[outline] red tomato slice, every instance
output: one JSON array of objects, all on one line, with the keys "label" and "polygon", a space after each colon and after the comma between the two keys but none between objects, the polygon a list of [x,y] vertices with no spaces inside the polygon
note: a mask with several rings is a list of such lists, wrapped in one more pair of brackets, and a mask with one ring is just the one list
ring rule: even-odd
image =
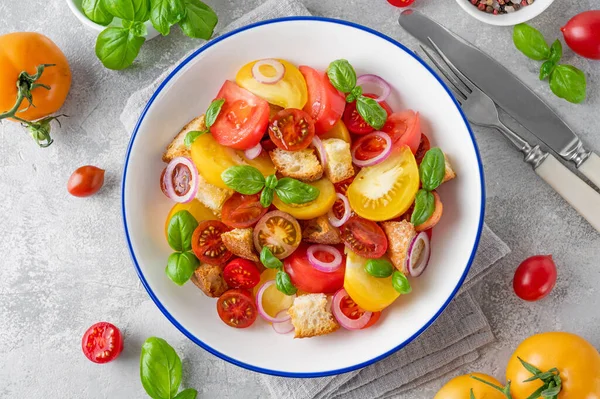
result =
[{"label": "red tomato slice", "polygon": [[[343,314],[347,317],[354,320],[359,319],[366,311],[359,307],[349,295],[347,295],[341,299],[340,308]],[[380,319],[381,312],[373,312],[367,324],[360,329],[366,329],[370,327],[376,323]]]},{"label": "red tomato slice", "polygon": [[389,116],[385,124],[381,130],[389,134],[395,146],[400,147],[407,144],[415,155],[419,147],[421,135],[420,119],[419,114],[411,110],[407,110],[398,113],[394,113]]},{"label": "red tomato slice", "polygon": [[335,184],[334,184],[336,192],[345,195],[347,194],[347,190],[349,186],[353,181],[355,177],[353,176],[349,178]]},{"label": "red tomato slice", "polygon": [[267,127],[269,120],[269,104],[264,100],[256,96],[250,92],[238,86],[234,82],[226,81],[216,97],[226,100],[215,122],[210,128],[212,135],[219,144],[236,149],[243,150],[254,147],[261,139]]},{"label": "red tomato slice", "polygon": [[425,134],[421,133],[421,136],[419,148],[415,154],[415,158],[418,165],[420,165],[420,164],[426,153],[431,147],[430,142],[428,138]]},{"label": "red tomato slice", "polygon": [[316,134],[321,135],[329,131],[341,118],[346,105],[345,96],[336,89],[331,83],[325,72],[321,72],[307,66],[300,66],[299,69],[306,81],[308,89],[308,100],[303,110],[314,119]]},{"label": "red tomato slice", "polygon": [[249,291],[242,289],[233,289],[226,292],[220,296],[217,302],[217,311],[219,316],[224,323],[235,328],[246,328],[252,325],[255,321],[257,317],[257,310],[253,296]]},{"label": "red tomato slice", "polygon": [[307,113],[298,109],[289,108],[279,112],[273,117],[269,126],[269,135],[274,144],[279,148],[288,151],[295,151],[307,148],[310,144],[315,134],[315,126],[312,117]]},{"label": "red tomato slice", "polygon": [[225,281],[229,287],[235,288],[252,289],[260,282],[260,273],[256,265],[252,262],[248,260],[239,258],[232,261],[224,268],[223,275]]},{"label": "red tomato slice", "polygon": [[118,357],[123,348],[123,339],[120,330],[112,324],[107,322],[100,322],[91,326],[84,334],[82,340],[82,350],[85,356],[94,363],[106,363],[111,361]]},{"label": "red tomato slice", "polygon": [[221,266],[225,264],[233,256],[224,244],[221,238],[222,233],[229,231],[229,228],[222,222],[215,220],[207,220],[200,223],[194,232],[192,238],[192,249],[197,258],[202,262],[212,265]]},{"label": "red tomato slice", "polygon": [[[293,285],[302,291],[312,293],[333,293],[343,287],[345,268],[345,256],[343,256],[342,265],[339,269],[331,273],[322,272],[314,268],[308,260],[307,251],[308,245],[302,244],[295,252],[284,260],[285,271],[290,275]],[[343,255],[343,249],[340,245],[338,248]],[[324,261],[328,260],[326,257],[318,258]]]},{"label": "red tomato slice", "polygon": [[[343,119],[344,123],[350,132],[356,134],[366,134],[374,131],[375,129],[366,123],[363,119],[358,112],[356,108],[356,102],[352,102],[347,104],[343,115]],[[388,117],[394,112],[385,101],[384,101],[379,104],[386,110]],[[365,96],[372,98],[377,98],[378,96],[368,93]]]},{"label": "red tomato slice", "polygon": [[355,141],[352,147],[352,149],[356,158],[363,161],[373,158],[379,155],[386,148],[386,143],[384,139],[378,136],[374,135],[370,137],[364,136]]},{"label": "red tomato slice", "polygon": [[252,226],[257,223],[260,218],[267,212],[267,208],[264,208],[260,203],[260,197],[258,194],[252,195],[244,195],[236,192],[223,204],[221,221],[228,226],[234,228],[247,228]]},{"label": "red tomato slice", "polygon": [[358,255],[365,258],[379,258],[383,256],[387,250],[388,246],[387,237],[379,225],[372,221],[356,216],[352,216],[340,229],[341,237],[345,245],[351,250]]}]

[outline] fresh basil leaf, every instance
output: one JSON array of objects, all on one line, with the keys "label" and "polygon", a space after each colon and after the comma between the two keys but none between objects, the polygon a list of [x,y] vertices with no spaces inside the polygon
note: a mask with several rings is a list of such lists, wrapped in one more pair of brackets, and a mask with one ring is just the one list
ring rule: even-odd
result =
[{"label": "fresh basil leaf", "polygon": [[262,192],[260,196],[260,202],[261,204],[264,208],[268,208],[271,204],[273,200],[274,194],[274,190],[270,188],[266,187],[265,187]]},{"label": "fresh basil leaf", "polygon": [[224,103],[225,103],[225,99],[214,99],[211,103],[207,111],[206,110],[205,121],[206,127],[209,128],[214,124],[221,110]]},{"label": "fresh basil leaf", "polygon": [[412,288],[406,276],[402,273],[398,271],[394,271],[392,275],[392,285],[395,290],[401,294],[407,294],[411,292]]},{"label": "fresh basil leaf", "polygon": [[244,165],[230,167],[221,173],[221,178],[225,184],[232,189],[242,194],[249,195],[255,194],[262,190],[265,184],[265,179],[259,170],[253,167]]},{"label": "fresh basil leaf", "polygon": [[515,26],[513,32],[513,41],[517,49],[521,51],[525,55],[530,58],[536,60],[547,60],[550,55],[550,48],[543,36],[538,30],[525,23],[522,23]]},{"label": "fresh basil leaf", "polygon": [[549,77],[557,65],[555,61],[549,60],[543,63],[540,69],[539,80],[544,80]]},{"label": "fresh basil leaf", "polygon": [[86,17],[91,20],[91,21],[104,26],[108,25],[113,21],[114,17],[107,9],[105,5],[105,0],[83,0],[81,4],[82,10]]},{"label": "fresh basil leaf", "polygon": [[362,95],[360,95],[356,100],[356,104],[357,110],[366,123],[372,127],[377,130],[381,129],[384,125],[387,119],[387,113],[383,107],[373,99]]},{"label": "fresh basil leaf", "polygon": [[198,223],[192,214],[188,210],[183,210],[176,213],[169,222],[167,230],[168,242],[173,250],[183,252],[188,251],[192,249],[192,236],[194,231],[197,227]]},{"label": "fresh basil leaf", "polygon": [[378,278],[385,278],[391,276],[394,270],[394,266],[386,259],[369,259],[365,265],[365,271],[372,276]]},{"label": "fresh basil leaf", "polygon": [[265,187],[267,188],[274,189],[277,187],[278,181],[275,175],[270,175],[266,177],[265,182]]},{"label": "fresh basil leaf", "polygon": [[260,256],[260,260],[263,265],[267,268],[272,269],[279,269],[283,267],[282,261],[275,257],[270,249],[266,246],[264,246],[261,251]]},{"label": "fresh basil leaf", "polygon": [[358,97],[362,95],[363,91],[362,87],[360,86],[356,86],[346,97],[346,102],[350,103],[355,101]]},{"label": "fresh basil leaf", "polygon": [[320,193],[319,189],[310,185],[288,177],[286,177],[279,180],[275,189],[277,195],[281,201],[287,204],[303,204],[317,199]]},{"label": "fresh basil leaf", "polygon": [[279,270],[276,275],[276,288],[281,292],[288,296],[296,294],[297,289],[292,283],[289,274],[284,271]]},{"label": "fresh basil leaf", "polygon": [[415,201],[414,208],[411,218],[411,223],[415,226],[420,225],[429,219],[433,213],[435,209],[435,199],[434,195],[430,192],[421,188],[416,195]]},{"label": "fresh basil leaf", "polygon": [[207,40],[211,37],[218,22],[218,18],[215,12],[208,6],[199,0],[184,0],[184,4],[186,9],[186,16],[178,23],[184,33],[191,38],[198,38]]},{"label": "fresh basil leaf", "polygon": [[165,271],[167,275],[172,281],[181,286],[185,284],[191,277],[200,264],[200,263],[196,257],[192,252],[175,252],[169,256]]},{"label": "fresh basil leaf", "polygon": [[188,149],[192,146],[193,142],[200,136],[209,132],[207,131],[191,131],[186,134],[185,140],[184,138],[184,143]]},{"label": "fresh basil leaf", "polygon": [[144,343],[141,350],[140,363],[140,374],[142,385],[149,396],[154,399],[168,399],[172,398],[176,395],[180,385],[182,377],[182,364],[180,359],[175,351],[165,340],[155,337],[150,337]]},{"label": "fresh basil leaf", "polygon": [[327,74],[331,83],[335,88],[344,93],[350,93],[355,88],[357,79],[355,70],[347,60],[342,59],[331,62],[327,70]]},{"label": "fresh basil leaf", "polygon": [[441,149],[434,147],[427,151],[423,159],[419,168],[421,182],[424,189],[430,191],[434,190],[442,183],[445,173],[445,158]]},{"label": "fresh basil leaf", "polygon": [[150,0],[104,0],[106,8],[113,16],[120,18],[124,20],[144,22],[148,20],[150,16]]},{"label": "fresh basil leaf", "polygon": [[151,7],[150,20],[155,29],[164,36],[169,35],[171,26],[175,25],[185,17],[186,9],[183,0],[150,0]]},{"label": "fresh basil leaf", "polygon": [[122,20],[122,23],[123,27],[127,29],[136,36],[139,37],[144,37],[148,34],[146,26],[143,22],[135,21],[130,21]]},{"label": "fresh basil leaf", "polygon": [[549,61],[554,61],[552,62],[558,63],[562,57],[562,46],[561,42],[557,39],[552,45],[550,49],[550,52]]},{"label": "fresh basil leaf", "polygon": [[131,65],[137,56],[141,47],[145,41],[145,38],[137,36],[127,28],[109,27],[100,33],[97,39],[95,50],[97,56],[106,68],[114,70],[120,70],[126,68]]},{"label": "fresh basil leaf", "polygon": [[572,103],[580,103],[586,99],[586,78],[584,73],[580,70],[570,65],[557,65],[550,76],[550,88],[555,95]]},{"label": "fresh basil leaf", "polygon": [[196,399],[197,395],[197,390],[196,390],[192,388],[188,388],[178,393],[173,399]]}]

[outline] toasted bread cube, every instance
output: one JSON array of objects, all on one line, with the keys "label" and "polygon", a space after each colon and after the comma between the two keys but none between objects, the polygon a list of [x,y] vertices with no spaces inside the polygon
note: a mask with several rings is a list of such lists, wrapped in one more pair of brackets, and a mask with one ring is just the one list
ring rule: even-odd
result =
[{"label": "toasted bread cube", "polygon": [[184,141],[187,134],[191,131],[201,131],[206,130],[205,120],[205,116],[201,115],[191,121],[182,129],[168,146],[162,158],[163,162],[169,163],[173,159],[181,156],[190,157],[190,153],[189,149],[185,146]]},{"label": "toasted bread cube", "polygon": [[388,248],[387,253],[393,265],[401,272],[406,275],[409,274],[406,260],[409,247],[413,239],[416,235],[415,227],[409,222],[404,220],[399,222],[394,221],[384,222],[381,225],[388,239]]},{"label": "toasted bread cube", "polygon": [[445,174],[442,183],[444,183],[455,178],[456,177],[456,173],[455,172],[452,168],[451,164],[446,154],[444,154],[445,160]]},{"label": "toasted bread cube", "polygon": [[205,294],[210,297],[218,297],[228,290],[229,288],[223,277],[223,270],[220,266],[216,266],[207,264],[201,264],[194,272],[190,280]]},{"label": "toasted bread cube", "polygon": [[341,239],[339,229],[332,226],[328,219],[327,215],[323,215],[317,218],[309,220],[303,223],[303,230],[302,228],[303,239],[309,242],[314,243],[330,245],[338,244],[342,242]]},{"label": "toasted bread cube", "polygon": [[323,169],[315,153],[314,149],[306,149],[298,151],[287,151],[277,148],[270,152],[269,154],[277,170],[284,176],[293,178],[308,182],[316,181],[322,177],[323,173]]},{"label": "toasted bread cube", "polygon": [[337,330],[339,326],[332,314],[328,304],[326,295],[322,293],[316,294],[309,294],[296,297],[288,312],[291,317],[291,321],[295,329],[295,338],[305,338],[328,334]]},{"label": "toasted bread cube", "polygon": [[253,237],[253,228],[245,228],[243,229],[234,229],[221,235],[221,238],[225,246],[236,256],[256,262],[258,262],[259,258],[255,251]]},{"label": "toasted bread cube", "polygon": [[342,140],[334,138],[330,138],[322,141],[323,146],[325,150],[327,161],[325,171],[327,176],[332,183],[337,183],[354,176],[355,173],[352,161],[352,157],[350,149],[350,144]]},{"label": "toasted bread cube", "polygon": [[199,173],[198,176],[199,182],[196,197],[199,201],[211,210],[215,215],[220,216],[222,207],[224,203],[234,192],[233,190],[220,188],[211,184]]}]

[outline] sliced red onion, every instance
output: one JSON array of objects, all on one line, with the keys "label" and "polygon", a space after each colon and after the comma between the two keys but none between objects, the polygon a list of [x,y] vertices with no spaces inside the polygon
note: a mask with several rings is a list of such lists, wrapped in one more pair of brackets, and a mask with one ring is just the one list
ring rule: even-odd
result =
[{"label": "sliced red onion", "polygon": [[258,157],[261,153],[263,149],[261,144],[260,141],[257,145],[249,149],[245,150],[245,157],[251,160],[252,160]]},{"label": "sliced red onion", "polygon": [[[165,192],[169,198],[178,203],[190,203],[196,196],[198,189],[199,180],[197,168],[196,167],[192,160],[186,157],[176,157],[168,165],[165,170],[163,181]],[[173,180],[172,176],[176,167],[181,164],[189,169],[191,177],[189,183],[189,190],[183,195],[178,195],[173,184]]]},{"label": "sliced red onion", "polygon": [[[252,69],[252,74],[254,78],[259,82],[265,84],[274,84],[280,81],[284,77],[285,71],[285,66],[280,62],[274,59],[263,59],[255,63]],[[275,70],[275,75],[271,77],[266,76],[259,70],[263,66],[272,66]]]},{"label": "sliced red onion", "polygon": [[344,205],[344,213],[340,219],[336,217],[333,211],[333,208],[328,211],[328,217],[330,224],[334,227],[339,227],[343,225],[343,224],[347,222],[351,215],[351,208],[348,200],[346,196],[340,193],[336,193],[336,197],[342,201]]},{"label": "sliced red onion", "polygon": [[[287,334],[293,331],[294,331],[295,327],[293,325],[290,318],[288,320],[281,322],[272,323],[272,326],[275,331],[276,332],[280,334]],[[287,314],[288,310],[283,310],[277,314],[275,318],[282,318],[289,314]]]},{"label": "sliced red onion", "polygon": [[[327,245],[322,245],[318,244],[316,245],[311,245],[307,250],[307,256],[309,261],[313,267],[317,270],[327,273],[333,272],[337,270],[341,267],[342,263],[342,256],[339,250],[334,247]],[[330,254],[335,258],[330,262],[326,262],[318,260],[315,255],[318,252],[325,252]]]},{"label": "sliced red onion", "polygon": [[409,246],[407,260],[407,268],[411,276],[416,277],[420,276],[426,268],[429,262],[431,252],[430,247],[430,240],[428,234],[424,231],[416,235],[411,242]]},{"label": "sliced red onion", "polygon": [[356,84],[357,86],[361,86],[366,83],[372,83],[376,85],[382,89],[382,91],[379,97],[375,98],[375,101],[382,102],[386,100],[389,96],[391,92],[391,88],[390,84],[380,77],[376,75],[370,74],[366,74],[359,77]]},{"label": "sliced red onion", "polygon": [[320,138],[316,136],[315,135],[312,141],[312,144],[315,148],[317,151],[323,168],[326,168],[327,164],[327,158],[325,149],[323,144]]},{"label": "sliced red onion", "polygon": [[[287,321],[291,319],[291,317],[287,312],[283,316],[281,311],[274,317],[270,316],[264,309],[262,302],[263,295],[267,288],[274,284],[275,284],[275,280],[269,280],[263,284],[263,285],[257,293],[256,302],[259,314],[267,321],[273,323],[278,323]],[[295,294],[290,297],[295,298],[296,296]]]},{"label": "sliced red onion", "polygon": [[352,319],[348,317],[342,312],[341,307],[341,302],[344,297],[348,296],[347,291],[343,288],[337,291],[333,297],[332,306],[332,312],[334,316],[340,325],[346,329],[351,330],[357,330],[362,328],[368,323],[372,316],[372,312],[366,310],[363,315],[357,319]]},{"label": "sliced red onion", "polygon": [[[372,166],[382,162],[389,157],[392,151],[392,141],[390,137],[387,133],[379,131],[375,131],[362,137],[353,145],[352,150],[352,159],[354,164],[359,167],[363,167]],[[363,141],[370,140],[374,136],[382,138],[386,143],[384,148],[382,152],[376,156],[367,160],[360,160],[356,158],[356,152],[359,147]]]}]

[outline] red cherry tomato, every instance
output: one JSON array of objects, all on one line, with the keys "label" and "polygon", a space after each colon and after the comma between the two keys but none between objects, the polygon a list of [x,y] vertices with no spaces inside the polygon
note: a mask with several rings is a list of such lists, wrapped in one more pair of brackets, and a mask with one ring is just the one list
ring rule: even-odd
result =
[{"label": "red cherry tomato", "polygon": [[98,192],[103,185],[105,170],[89,165],[77,168],[70,177],[67,184],[68,192],[72,195],[78,197],[85,197],[90,196]]},{"label": "red cherry tomato", "polygon": [[584,57],[592,59],[600,60],[600,10],[590,10],[579,14],[570,19],[566,25],[561,30],[568,46],[576,53]]},{"label": "red cherry tomato", "polygon": [[260,197],[258,194],[252,195],[244,195],[236,192],[223,204],[221,221],[232,228],[247,228],[252,226],[257,223],[260,218],[266,214],[268,208],[264,208],[260,203]]},{"label": "red cherry tomato", "polygon": [[224,223],[216,220],[205,220],[198,225],[192,236],[192,249],[197,258],[202,262],[212,265],[221,266],[227,263],[232,256],[232,254],[222,241],[221,234],[230,230]]},{"label": "red cherry tomato", "polygon": [[417,152],[420,142],[421,135],[420,120],[419,114],[411,110],[408,110],[390,115],[381,130],[389,134],[392,140],[392,142],[396,147],[400,147],[404,145],[408,145],[413,153],[414,154]]},{"label": "red cherry tomato", "polygon": [[522,299],[528,301],[536,301],[545,297],[551,292],[555,285],[557,277],[557,273],[556,266],[550,255],[538,255],[529,258],[522,262],[516,270],[514,275],[513,286],[516,295]]},{"label": "red cherry tomato", "polygon": [[421,165],[420,164],[426,153],[431,147],[430,142],[427,136],[422,133],[421,134],[420,144],[416,154],[415,152],[415,157],[417,164]]},{"label": "red cherry tomato", "polygon": [[316,134],[319,135],[323,134],[330,130],[340,119],[344,111],[346,102],[345,96],[336,89],[333,86],[325,72],[321,72],[307,66],[300,66],[299,69],[306,81],[308,89],[308,100],[303,110],[308,113],[313,119],[315,123]]},{"label": "red cherry tomato", "polygon": [[233,289],[227,291],[218,298],[217,305],[217,311],[219,316],[224,323],[235,328],[246,328],[252,325],[255,321],[257,317],[257,309],[255,303],[255,299],[249,291],[242,289]]},{"label": "red cherry tomato", "polygon": [[[347,104],[343,115],[343,119],[344,123],[350,132],[356,134],[366,134],[374,131],[375,129],[366,123],[360,115],[357,110],[356,106],[356,102],[352,102]],[[393,112],[387,103],[384,101],[379,103],[385,110],[389,117]],[[363,95],[367,97],[373,98],[377,98],[377,96],[373,94],[368,93]]]},{"label": "red cherry tomato", "polygon": [[256,265],[252,262],[248,260],[239,258],[232,261],[224,268],[223,275],[224,279],[228,286],[233,288],[252,289],[260,282],[260,273]]},{"label": "red cherry tomato", "polygon": [[[345,316],[351,319],[355,320],[361,317],[366,311],[359,307],[349,295],[344,296],[340,303],[340,309]],[[365,326],[360,329],[366,329],[370,327],[376,323],[380,319],[381,312],[373,312],[370,319]]]},{"label": "red cherry tomato", "polygon": [[387,250],[388,246],[387,237],[379,225],[373,221],[362,218],[358,216],[352,216],[340,229],[341,237],[346,247],[358,255],[365,258],[379,258],[383,256]]},{"label": "red cherry tomato", "polygon": [[379,155],[386,147],[386,141],[379,136],[374,135],[369,137],[365,136],[361,137],[353,143],[352,148],[354,154],[357,159],[362,161],[371,159]]},{"label": "red cherry tomato", "polygon": [[415,0],[388,0],[389,3],[394,6],[403,8],[404,7],[410,6]]},{"label": "red cherry tomato", "polygon": [[269,135],[274,144],[279,148],[288,151],[295,151],[307,148],[310,144],[315,134],[315,125],[311,116],[307,113],[298,109],[289,108],[278,112],[272,119],[269,125]]},{"label": "red cherry tomato", "polygon": [[106,363],[111,361],[118,357],[123,348],[123,338],[119,329],[111,323],[105,322],[100,322],[91,326],[84,334],[82,340],[82,350],[85,356],[94,363]]},{"label": "red cherry tomato", "polygon": [[[335,271],[330,273],[320,271],[314,268],[308,259],[307,251],[308,245],[302,244],[297,250],[284,260],[285,271],[289,274],[293,285],[302,291],[312,293],[333,293],[342,288],[344,279],[345,267],[345,255],[342,261],[343,265]],[[338,245],[338,249],[343,255],[343,248]],[[326,261],[331,259],[324,258],[320,260]]]}]

